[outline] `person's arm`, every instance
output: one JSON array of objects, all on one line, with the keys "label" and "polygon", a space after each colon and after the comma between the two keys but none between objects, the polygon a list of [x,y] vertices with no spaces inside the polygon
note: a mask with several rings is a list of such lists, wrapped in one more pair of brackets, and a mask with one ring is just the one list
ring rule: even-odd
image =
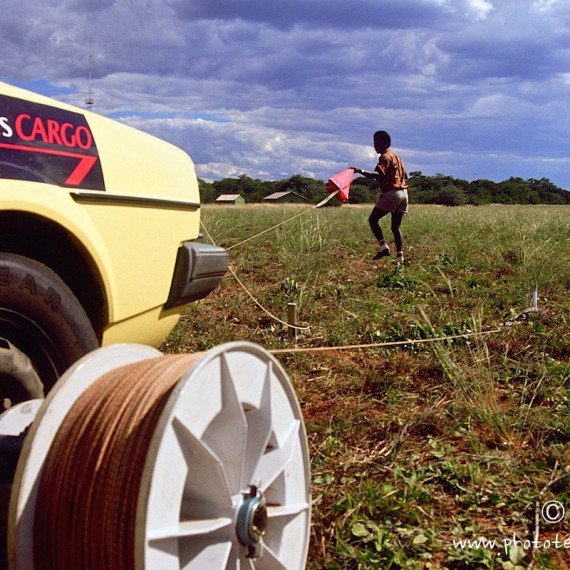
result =
[{"label": "person's arm", "polygon": [[357,167],[353,166],[349,167],[354,170],[355,174],[360,174],[368,178],[376,178],[378,173],[376,172],[366,171]]}]

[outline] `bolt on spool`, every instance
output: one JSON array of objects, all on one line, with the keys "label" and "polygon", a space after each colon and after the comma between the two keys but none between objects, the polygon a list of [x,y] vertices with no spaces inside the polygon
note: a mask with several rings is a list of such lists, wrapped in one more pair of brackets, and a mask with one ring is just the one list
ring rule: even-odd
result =
[{"label": "bolt on spool", "polygon": [[236,531],[239,542],[248,549],[247,558],[259,558],[261,554],[260,549],[262,538],[265,534],[267,527],[268,520],[266,500],[257,485],[250,485],[250,491],[244,495],[244,500],[239,509],[236,527]]}]

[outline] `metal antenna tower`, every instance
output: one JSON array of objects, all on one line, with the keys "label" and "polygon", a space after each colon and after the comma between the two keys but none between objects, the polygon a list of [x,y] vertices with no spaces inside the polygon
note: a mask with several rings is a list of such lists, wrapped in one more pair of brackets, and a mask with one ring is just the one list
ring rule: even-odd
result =
[{"label": "metal antenna tower", "polygon": [[87,108],[91,108],[94,104],[94,78],[93,74],[94,64],[94,56],[92,48],[89,55],[89,83],[87,95],[85,102]]}]

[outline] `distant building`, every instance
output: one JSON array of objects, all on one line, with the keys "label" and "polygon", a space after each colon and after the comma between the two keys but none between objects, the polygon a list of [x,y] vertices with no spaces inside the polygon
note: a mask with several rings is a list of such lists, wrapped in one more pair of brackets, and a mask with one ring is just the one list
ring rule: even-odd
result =
[{"label": "distant building", "polygon": [[216,198],[216,203],[229,204],[235,204],[233,205],[241,204],[245,204],[245,199],[239,194],[223,194]]},{"label": "distant building", "polygon": [[271,203],[302,203],[306,201],[305,197],[293,191],[284,191],[282,192],[276,192],[264,198],[264,202]]}]

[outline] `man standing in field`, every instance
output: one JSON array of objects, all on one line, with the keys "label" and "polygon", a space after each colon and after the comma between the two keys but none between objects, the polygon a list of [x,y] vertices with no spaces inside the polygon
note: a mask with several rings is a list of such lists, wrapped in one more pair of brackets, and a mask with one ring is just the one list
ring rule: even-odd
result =
[{"label": "man standing in field", "polygon": [[397,256],[395,261],[399,264],[404,264],[403,247],[403,239],[400,227],[404,215],[408,210],[407,174],[401,158],[390,148],[391,142],[391,136],[385,131],[376,131],[373,138],[375,151],[379,154],[378,162],[373,172],[365,171],[356,167],[352,167],[357,174],[361,174],[368,178],[375,178],[381,193],[368,220],[372,231],[379,244],[380,249],[373,259],[377,260],[390,255],[390,249],[386,242],[379,221],[390,212],[391,216],[391,229],[394,236]]}]

